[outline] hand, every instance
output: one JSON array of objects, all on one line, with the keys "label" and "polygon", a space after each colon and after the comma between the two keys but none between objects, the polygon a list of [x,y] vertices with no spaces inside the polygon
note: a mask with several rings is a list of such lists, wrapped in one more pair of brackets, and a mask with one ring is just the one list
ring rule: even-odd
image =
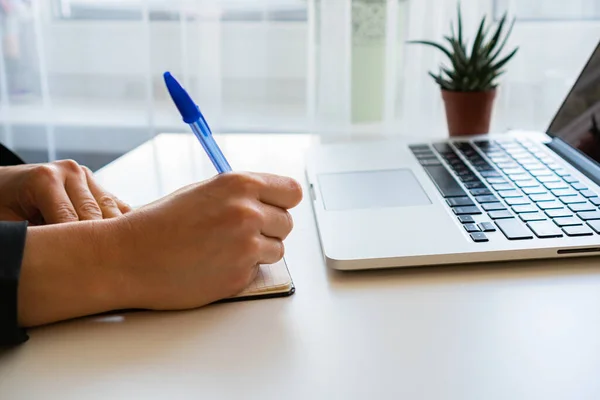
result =
[{"label": "hand", "polygon": [[95,220],[115,217],[131,211],[130,207],[114,196],[104,190],[95,182],[92,172],[86,167],[81,166],[72,160],[64,160],[45,164],[34,164],[4,167],[0,167],[0,220],[10,220],[14,221],[27,220],[33,225],[52,224],[85,220]]},{"label": "hand", "polygon": [[292,218],[287,210],[297,205],[302,200],[302,190],[300,184],[289,178],[264,174],[236,173],[225,173],[205,182],[186,187],[165,198],[130,213],[114,223],[118,239],[117,259],[126,261],[122,269],[122,278],[127,288],[127,306],[154,309],[177,309],[197,307],[236,294],[247,286],[255,277],[259,265],[278,262],[284,255],[283,241],[293,228]]}]

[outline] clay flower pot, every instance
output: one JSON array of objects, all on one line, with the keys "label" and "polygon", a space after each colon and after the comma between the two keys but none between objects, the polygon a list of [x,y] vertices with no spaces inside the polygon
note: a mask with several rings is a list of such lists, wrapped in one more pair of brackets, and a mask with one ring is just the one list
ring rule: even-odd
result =
[{"label": "clay flower pot", "polygon": [[496,94],[496,89],[482,92],[458,92],[442,90],[442,96],[444,103],[447,122],[450,136],[459,136],[483,134],[489,133],[491,119],[494,101]]}]

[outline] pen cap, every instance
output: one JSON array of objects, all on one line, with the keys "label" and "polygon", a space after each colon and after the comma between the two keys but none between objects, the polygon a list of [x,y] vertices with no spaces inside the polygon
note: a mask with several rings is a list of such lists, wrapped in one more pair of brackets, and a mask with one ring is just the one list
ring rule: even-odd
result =
[{"label": "pen cap", "polygon": [[179,111],[184,121],[189,124],[197,121],[201,118],[201,114],[197,106],[185,90],[171,74],[170,72],[165,72],[163,75],[167,88],[172,99]]}]

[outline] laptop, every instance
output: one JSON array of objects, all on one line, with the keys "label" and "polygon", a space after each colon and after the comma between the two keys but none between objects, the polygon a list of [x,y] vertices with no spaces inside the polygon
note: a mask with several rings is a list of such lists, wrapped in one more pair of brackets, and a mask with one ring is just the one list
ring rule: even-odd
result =
[{"label": "laptop", "polygon": [[312,204],[324,257],[328,266],[334,269],[351,270],[448,264],[600,255],[600,45],[598,45],[545,132],[514,131],[429,142],[391,139],[319,145],[308,151],[306,170]]}]

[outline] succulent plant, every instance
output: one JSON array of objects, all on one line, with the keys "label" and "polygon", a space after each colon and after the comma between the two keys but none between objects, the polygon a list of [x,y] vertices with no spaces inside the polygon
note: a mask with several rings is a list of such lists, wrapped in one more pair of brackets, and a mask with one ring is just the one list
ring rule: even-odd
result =
[{"label": "succulent plant", "polygon": [[488,40],[488,34],[491,26],[486,26],[486,16],[483,17],[472,46],[468,46],[463,37],[463,30],[460,4],[457,8],[457,32],[455,33],[454,27],[451,22],[451,35],[444,37],[448,47],[436,42],[423,40],[415,40],[407,42],[431,46],[443,52],[449,59],[451,67],[442,64],[437,74],[430,72],[428,73],[442,89],[449,91],[476,92],[492,90],[497,87],[497,78],[506,71],[502,69],[518,51],[518,46],[507,55],[502,57],[500,56],[514,25],[515,20],[513,19],[505,35],[504,30],[507,20],[506,12],[499,21],[495,30]]}]

